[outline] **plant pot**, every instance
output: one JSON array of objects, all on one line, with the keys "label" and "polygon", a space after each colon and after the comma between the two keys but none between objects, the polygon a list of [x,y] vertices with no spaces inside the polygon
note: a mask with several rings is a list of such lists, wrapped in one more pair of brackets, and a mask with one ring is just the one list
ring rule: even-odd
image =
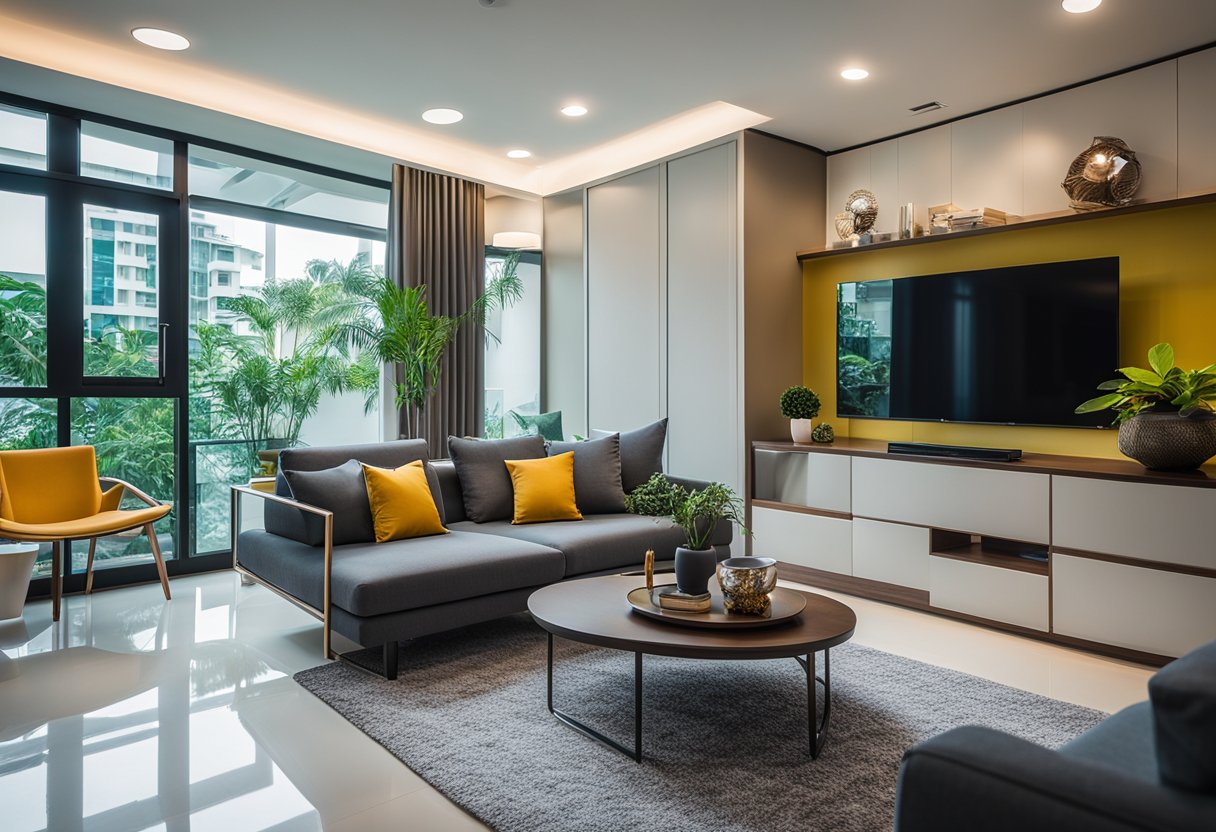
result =
[{"label": "plant pot", "polygon": [[21,617],[32,574],[32,570],[38,553],[38,545],[34,543],[0,543],[0,621]]},{"label": "plant pot", "polygon": [[767,615],[771,610],[770,594],[776,586],[777,576],[776,560],[764,557],[738,557],[727,559],[717,564],[717,580],[723,592],[725,610],[729,613],[753,615]]},{"label": "plant pot", "polygon": [[1216,415],[1209,413],[1198,413],[1185,418],[1176,413],[1150,413],[1138,414],[1120,425],[1118,433],[1118,447],[1121,452],[1150,469],[1161,470],[1194,470],[1216,454]]},{"label": "plant pot", "polygon": [[699,595],[708,592],[708,582],[715,573],[717,564],[717,553],[715,549],[696,550],[678,546],[675,552],[675,571],[677,587],[680,592],[692,595]]},{"label": "plant pot", "polygon": [[812,419],[790,419],[791,436],[794,443],[801,444],[812,444]]}]

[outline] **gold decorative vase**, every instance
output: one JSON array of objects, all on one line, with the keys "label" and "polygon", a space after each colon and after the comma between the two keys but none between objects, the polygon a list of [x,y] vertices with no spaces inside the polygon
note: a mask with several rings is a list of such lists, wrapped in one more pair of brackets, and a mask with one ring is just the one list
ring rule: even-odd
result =
[{"label": "gold decorative vase", "polygon": [[724,560],[717,565],[717,579],[723,593],[724,608],[728,613],[765,616],[771,613],[770,594],[776,586],[777,576],[776,562],[773,558],[757,557],[738,557]]}]

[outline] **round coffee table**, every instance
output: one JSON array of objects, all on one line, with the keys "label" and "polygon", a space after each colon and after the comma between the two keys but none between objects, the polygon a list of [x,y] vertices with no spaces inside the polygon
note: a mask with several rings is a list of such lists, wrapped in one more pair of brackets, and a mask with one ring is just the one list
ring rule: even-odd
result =
[{"label": "round coffee table", "polygon": [[[625,596],[643,582],[638,576],[611,576],[571,580],[542,588],[529,596],[528,607],[535,621],[548,632],[547,684],[548,710],[563,723],[589,737],[640,761],[642,756],[643,655],[648,654],[692,659],[741,660],[795,658],[807,672],[809,754],[817,758],[824,744],[831,714],[830,648],[848,640],[853,635],[857,617],[848,606],[819,594],[805,593],[807,606],[796,619],[769,627],[732,630],[707,630],[668,624],[634,613]],[[553,706],[553,640],[555,636],[587,644],[631,652],[635,654],[635,720],[634,747],[630,749]],[[823,689],[823,717],[816,721],[820,685]],[[817,676],[816,655],[823,652],[823,676]]]}]

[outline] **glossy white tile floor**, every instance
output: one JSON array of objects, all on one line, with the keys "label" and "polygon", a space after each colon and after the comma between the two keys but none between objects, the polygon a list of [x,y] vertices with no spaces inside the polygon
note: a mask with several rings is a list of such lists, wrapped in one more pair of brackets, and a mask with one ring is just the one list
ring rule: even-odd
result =
[{"label": "glossy white tile floor", "polygon": [[[59,625],[51,624],[49,602],[30,603],[23,619],[0,624],[0,827],[6,832],[33,830],[294,830],[458,830],[483,828],[369,739],[292,681],[294,671],[319,664],[320,630],[317,621],[260,587],[243,587],[234,573],[214,573],[172,581],[173,601],[165,603],[156,584],[67,598]],[[839,596],[858,611],[857,642],[1058,698],[1110,711],[1145,698],[1149,669],[847,596]]]}]

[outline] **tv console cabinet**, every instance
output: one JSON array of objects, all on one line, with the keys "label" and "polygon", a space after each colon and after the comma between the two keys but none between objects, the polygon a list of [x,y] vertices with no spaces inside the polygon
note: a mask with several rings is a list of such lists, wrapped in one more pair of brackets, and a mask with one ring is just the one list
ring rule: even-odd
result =
[{"label": "tv console cabinet", "polygon": [[749,508],[755,554],[776,557],[782,578],[936,613],[1136,661],[1158,665],[1216,637],[1216,465],[1190,473],[1154,472],[1130,461],[1034,454],[1009,462],[917,457],[888,454],[886,441],[841,438],[829,445],[802,445],[789,442],[753,442]]}]

